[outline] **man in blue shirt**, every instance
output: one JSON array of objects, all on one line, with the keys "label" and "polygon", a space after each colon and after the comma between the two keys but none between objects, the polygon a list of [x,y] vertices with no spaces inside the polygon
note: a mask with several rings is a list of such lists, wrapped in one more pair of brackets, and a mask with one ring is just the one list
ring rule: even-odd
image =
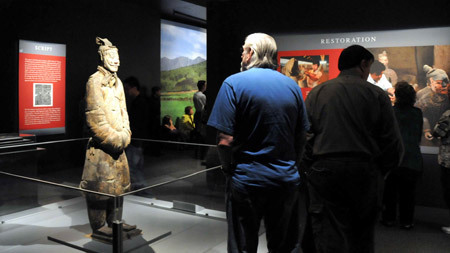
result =
[{"label": "man in blue shirt", "polygon": [[228,77],[222,85],[214,105],[208,124],[218,130],[218,147],[223,171],[227,178],[228,252],[257,252],[260,219],[264,219],[269,252],[296,252],[300,249],[298,190],[300,179],[297,167],[305,142],[305,133],[309,126],[300,88],[293,80],[276,71],[276,62],[277,48],[274,39],[267,34],[257,33],[248,36],[243,46],[241,72]]}]

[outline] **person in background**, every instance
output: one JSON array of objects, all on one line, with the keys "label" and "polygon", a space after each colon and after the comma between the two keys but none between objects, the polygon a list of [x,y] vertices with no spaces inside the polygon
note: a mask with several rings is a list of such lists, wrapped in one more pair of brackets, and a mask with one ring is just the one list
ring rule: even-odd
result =
[{"label": "person in background", "polygon": [[[440,165],[441,173],[441,182],[443,190],[444,199],[447,206],[450,210],[450,140],[449,136],[450,124],[450,110],[446,110],[441,116],[434,128],[433,136],[439,139],[440,143],[438,157],[438,164]],[[442,226],[442,231],[447,234],[450,234],[450,226]]]},{"label": "person in background", "polygon": [[227,183],[226,196],[226,208],[228,227],[228,252],[240,252],[257,253],[260,222],[264,219],[268,252],[296,252],[300,251],[299,191],[300,177],[298,171],[298,165],[304,145],[305,133],[309,126],[300,87],[290,78],[276,71],[277,63],[277,48],[275,40],[269,34],[255,33],[246,37],[241,57],[241,72],[227,77],[220,89],[207,125],[218,129],[218,151]]},{"label": "person in background", "polygon": [[172,118],[170,115],[165,115],[162,120],[162,126],[161,135],[164,141],[165,140],[176,141],[180,141],[180,136],[179,132],[175,126],[174,126]]},{"label": "person in background", "polygon": [[129,146],[125,150],[128,160],[130,170],[131,188],[133,190],[139,189],[145,186],[143,171],[144,169],[144,162],[143,143],[141,139],[146,139],[148,135],[148,108],[147,101],[143,94],[140,91],[140,82],[135,76],[131,76],[124,80],[124,87],[127,98],[127,109],[129,117],[131,133],[132,133],[132,140]]},{"label": "person in background", "polygon": [[304,160],[307,165],[307,179],[310,202],[308,209],[311,221],[314,243],[318,252],[343,253],[353,252],[357,253],[374,252],[374,231],[377,218],[380,189],[379,182],[381,174],[385,174],[398,165],[404,152],[400,133],[389,98],[383,90],[366,81],[375,57],[366,49],[358,45],[353,45],[343,50],[338,60],[339,76],[321,84],[312,89],[305,101],[307,111],[311,125]]},{"label": "person in background", "polygon": [[129,117],[130,123],[130,128],[132,132],[132,138],[148,138],[148,124],[149,120],[148,113],[148,107],[147,100],[141,92],[141,88],[139,80],[135,76],[131,76],[124,80],[124,86],[125,92],[127,96],[127,109]]},{"label": "person in background", "polygon": [[207,119],[207,113],[205,108],[206,104],[206,95],[203,93],[206,91],[207,87],[206,81],[202,80],[200,80],[197,84],[198,90],[193,96],[193,101],[195,109],[194,119],[196,135],[198,139],[199,142],[203,142],[204,138],[205,138],[206,132],[205,126]]},{"label": "person in background", "polygon": [[382,63],[386,68],[384,72],[384,77],[382,78],[386,78],[386,80],[394,86],[396,85],[398,78],[398,77],[395,71],[394,70],[389,68],[389,61],[386,50],[385,52],[384,50],[382,53],[378,54],[378,61]]},{"label": "person in background", "polygon": [[[207,88],[207,84],[205,80],[200,80],[197,84],[198,90],[193,96],[193,101],[195,109],[194,120],[195,128],[194,132],[193,141],[199,143],[205,143],[206,139],[206,125],[208,117],[208,114],[206,110],[206,96],[204,93]],[[203,146],[195,146],[195,156],[199,158],[199,159],[203,159],[207,152],[207,148]]]},{"label": "person in background", "polygon": [[192,106],[189,106],[185,107],[185,113],[182,117],[180,121],[179,127],[179,131],[181,135],[182,140],[188,142],[193,140],[192,136],[194,135],[194,131],[195,127],[194,118],[193,114],[194,114]]},{"label": "person in background", "polygon": [[402,161],[398,167],[392,170],[390,174],[386,177],[383,201],[384,209],[382,213],[382,224],[389,227],[394,225],[397,218],[397,205],[399,211],[398,215],[400,228],[405,229],[410,229],[414,227],[415,194],[417,181],[422,171],[423,167],[422,155],[420,149],[420,145],[422,133],[423,121],[422,111],[414,105],[416,97],[416,93],[413,87],[406,82],[401,81],[397,83],[395,91],[396,99],[394,107],[394,111],[400,130],[405,151]]},{"label": "person in background", "polygon": [[371,66],[369,74],[367,81],[379,87],[385,91],[387,91],[391,93],[394,93],[392,84],[384,78],[383,80],[383,78],[384,72],[386,68],[383,64],[378,61],[374,61],[372,65]]},{"label": "person in background", "polygon": [[319,84],[319,80],[322,76],[322,72],[320,69],[320,62],[316,60],[314,60],[312,64],[312,70],[308,71],[305,71],[307,87],[312,88],[318,85]]}]

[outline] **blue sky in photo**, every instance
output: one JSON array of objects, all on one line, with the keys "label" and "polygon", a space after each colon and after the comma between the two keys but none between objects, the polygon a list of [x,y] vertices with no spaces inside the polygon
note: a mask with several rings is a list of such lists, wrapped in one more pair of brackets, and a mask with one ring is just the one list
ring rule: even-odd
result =
[{"label": "blue sky in photo", "polygon": [[183,56],[193,59],[200,57],[206,60],[206,30],[205,32],[165,23],[161,23],[161,58],[166,57],[172,59]]}]

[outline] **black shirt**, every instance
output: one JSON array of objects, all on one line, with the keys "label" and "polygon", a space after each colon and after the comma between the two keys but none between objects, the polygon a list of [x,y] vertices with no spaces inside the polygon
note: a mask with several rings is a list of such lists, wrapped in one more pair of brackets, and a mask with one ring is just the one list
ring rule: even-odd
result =
[{"label": "black shirt", "polygon": [[309,147],[313,157],[328,156],[353,156],[357,158],[365,158],[377,161],[381,166],[383,170],[388,170],[397,166],[403,154],[403,148],[400,134],[389,98],[382,89],[362,79],[356,70],[343,70],[338,77],[317,86],[309,93],[305,102],[308,115],[311,124],[310,133],[313,137],[310,141]]}]

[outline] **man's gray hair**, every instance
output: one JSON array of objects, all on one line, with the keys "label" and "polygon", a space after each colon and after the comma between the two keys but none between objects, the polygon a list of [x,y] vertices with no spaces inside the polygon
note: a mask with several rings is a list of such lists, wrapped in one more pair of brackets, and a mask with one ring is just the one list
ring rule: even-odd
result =
[{"label": "man's gray hair", "polygon": [[275,40],[269,35],[262,33],[254,33],[247,36],[245,40],[244,49],[251,48],[254,52],[250,61],[250,63],[247,67],[248,70],[253,67],[277,69],[277,46]]}]

